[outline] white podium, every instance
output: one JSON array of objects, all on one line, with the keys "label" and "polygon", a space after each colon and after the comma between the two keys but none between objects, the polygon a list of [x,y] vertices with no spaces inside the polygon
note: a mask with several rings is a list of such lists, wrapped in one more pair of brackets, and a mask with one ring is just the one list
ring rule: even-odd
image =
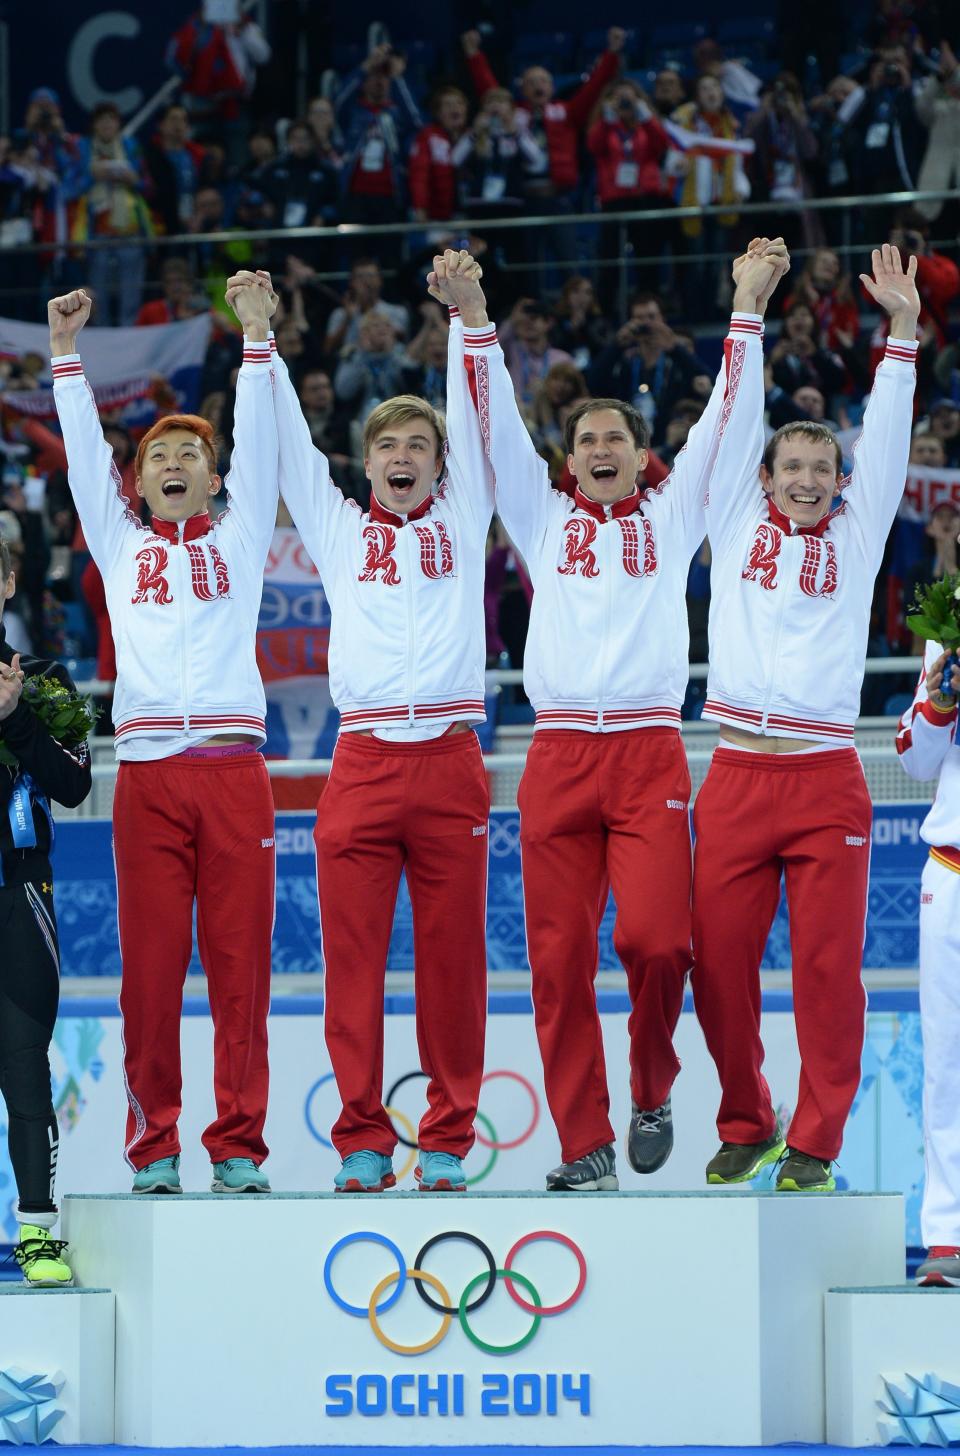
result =
[{"label": "white podium", "polygon": [[748,1445],[825,1439],[823,1312],[825,1291],[840,1282],[889,1283],[903,1276],[903,1207],[900,1195],[799,1195],[707,1190],[690,1194],[275,1195],[268,1197],[66,1197],[63,1220],[80,1279],[112,1288],[117,1298],[116,1442],[141,1446],[416,1445],[525,1444]]},{"label": "white podium", "polygon": [[0,1440],[20,1444],[36,1444],[50,1437],[62,1444],[111,1444],[114,1439],[114,1336],[115,1302],[113,1293],[103,1289],[32,1290],[20,1284],[0,1285]]},{"label": "white podium", "polygon": [[829,1290],[825,1302],[827,1441],[831,1444],[856,1447],[897,1443],[940,1445],[960,1443],[960,1289],[921,1289],[903,1284],[877,1288],[841,1288]]}]

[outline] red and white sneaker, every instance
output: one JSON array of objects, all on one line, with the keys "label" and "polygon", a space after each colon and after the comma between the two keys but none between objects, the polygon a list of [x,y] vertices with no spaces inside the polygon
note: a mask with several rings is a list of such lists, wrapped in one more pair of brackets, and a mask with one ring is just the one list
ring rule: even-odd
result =
[{"label": "red and white sneaker", "polygon": [[960,1287],[960,1246],[933,1246],[928,1250],[927,1257],[918,1267],[915,1278],[917,1284],[924,1287]]}]

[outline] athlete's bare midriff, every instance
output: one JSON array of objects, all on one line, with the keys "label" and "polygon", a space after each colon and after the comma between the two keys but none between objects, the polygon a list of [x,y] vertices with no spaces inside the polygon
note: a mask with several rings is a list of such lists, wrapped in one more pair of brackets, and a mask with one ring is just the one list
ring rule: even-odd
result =
[{"label": "athlete's bare midriff", "polygon": [[824,746],[822,742],[806,739],[770,736],[752,733],[724,725],[720,730],[720,737],[722,741],[733,743],[738,747],[762,753],[774,754],[778,753],[785,754]]}]

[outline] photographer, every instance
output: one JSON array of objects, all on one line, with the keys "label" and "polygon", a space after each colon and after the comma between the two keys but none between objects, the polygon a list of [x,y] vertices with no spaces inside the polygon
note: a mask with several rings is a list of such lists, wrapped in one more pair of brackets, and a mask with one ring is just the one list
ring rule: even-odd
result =
[{"label": "photographer", "polygon": [[[861,192],[880,193],[915,189],[924,143],[924,133],[917,114],[908,54],[902,45],[883,48],[871,64],[862,101],[850,120],[852,173]],[[883,235],[887,230],[889,213],[886,208],[868,208],[862,217],[867,237]]]},{"label": "photographer", "polygon": [[[949,42],[945,38],[927,64],[936,64],[937,70],[919,85],[916,95],[916,108],[921,121],[929,130],[929,138],[918,181],[919,191],[944,191],[960,185],[960,64]],[[937,219],[943,210],[943,201],[918,203],[918,210],[930,221]]]},{"label": "photographer", "polygon": [[663,317],[659,301],[654,294],[636,296],[631,306],[630,318],[618,331],[613,341],[596,359],[588,372],[588,382],[593,394],[624,399],[638,410],[647,423],[655,449],[664,443],[667,425],[675,406],[680,399],[691,397],[708,398],[712,382],[706,368],[697,357],[681,345]]},{"label": "photographer", "polygon": [[755,149],[749,168],[757,200],[766,199],[778,205],[776,216],[765,222],[759,217],[752,223],[760,232],[793,229],[794,236],[785,236],[789,248],[803,242],[806,247],[814,246],[821,240],[815,215],[791,207],[784,209],[783,204],[795,204],[813,193],[808,167],[817,154],[817,141],[804,107],[802,92],[796,77],[785,71],[777,76],[771,89],[765,93],[759,107],[745,123],[745,136],[755,142]]},{"label": "photographer", "polygon": [[[461,210],[471,217],[506,216],[520,211],[528,194],[548,172],[547,152],[532,132],[524,114],[518,110],[509,91],[503,88],[492,88],[485,93],[477,116],[471,128],[463,134],[452,149],[451,159],[456,169]],[[506,230],[497,236],[497,246],[502,253],[512,255],[523,249],[523,239]]]},{"label": "photographer", "polygon": [[374,47],[360,68],[344,84],[335,99],[335,113],[344,135],[346,157],[343,173],[346,191],[343,221],[369,225],[384,224],[403,218],[405,180],[404,167],[412,135],[421,128],[421,118],[404,77],[407,62],[386,43]]},{"label": "photographer", "polygon": [[[597,198],[601,212],[654,210],[670,205],[670,191],[661,168],[671,142],[658,118],[651,110],[643,91],[635,82],[624,79],[608,89],[601,108],[587,132],[587,146],[595,161]],[[659,258],[671,235],[672,223],[660,220],[629,225],[625,231],[634,255]],[[617,259],[620,255],[621,224],[614,223],[601,228],[599,255],[604,259]],[[609,268],[602,271],[603,295],[608,304],[615,300],[618,270]],[[655,262],[637,269],[637,281],[646,288],[658,282],[659,263]]]},{"label": "photographer", "polygon": [[72,807],[82,802],[91,790],[91,768],[85,741],[68,750],[57,741],[23,697],[25,682],[34,679],[57,683],[67,692],[76,692],[67,672],[58,664],[20,656],[7,645],[2,621],[4,607],[17,590],[9,549],[0,536],[0,944],[0,1091],[7,1109],[9,1154],[17,1187],[19,1236],[13,1252],[27,1285],[63,1287],[72,1283],[72,1272],[62,1256],[65,1244],[51,1236],[58,1217],[54,1194],[59,1135],[53,1103],[48,1053],[58,1007],[59,955],[50,858],[54,835],[48,798]]}]

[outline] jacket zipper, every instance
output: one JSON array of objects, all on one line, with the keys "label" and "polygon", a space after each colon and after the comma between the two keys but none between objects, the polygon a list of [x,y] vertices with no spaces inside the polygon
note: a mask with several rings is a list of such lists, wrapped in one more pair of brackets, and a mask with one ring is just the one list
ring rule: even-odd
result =
[{"label": "jacket zipper", "polygon": [[[760,733],[766,733],[769,710],[773,694],[786,605],[793,585],[793,574],[784,571],[781,582],[782,592],[779,605],[779,611],[770,662],[767,675],[768,679],[760,727]],[[785,545],[799,539],[796,535],[784,533]]]},{"label": "jacket zipper", "polygon": [[400,532],[400,538],[406,540],[404,572],[407,585],[407,609],[408,631],[407,666],[407,691],[408,725],[413,726],[415,718],[414,707],[414,691],[416,675],[416,617],[414,597],[414,581],[410,540],[415,538],[415,534],[409,526]]},{"label": "jacket zipper", "polygon": [[600,671],[598,713],[598,729],[602,734],[604,723],[604,712],[607,654],[610,620],[610,607],[612,592],[612,568],[610,562],[611,552],[609,542],[612,538],[612,529],[603,530],[603,525],[611,527],[612,519],[611,507],[605,506],[605,520],[600,529],[601,554],[603,585],[603,615],[600,645]]},{"label": "jacket zipper", "polygon": [[178,582],[181,655],[180,667],[181,689],[181,701],[184,731],[189,731],[190,726],[188,712],[188,662],[190,647],[187,619],[187,608],[183,564],[187,554],[183,543],[185,523],[181,522],[177,527],[178,536],[176,556],[179,563],[177,571]]}]

